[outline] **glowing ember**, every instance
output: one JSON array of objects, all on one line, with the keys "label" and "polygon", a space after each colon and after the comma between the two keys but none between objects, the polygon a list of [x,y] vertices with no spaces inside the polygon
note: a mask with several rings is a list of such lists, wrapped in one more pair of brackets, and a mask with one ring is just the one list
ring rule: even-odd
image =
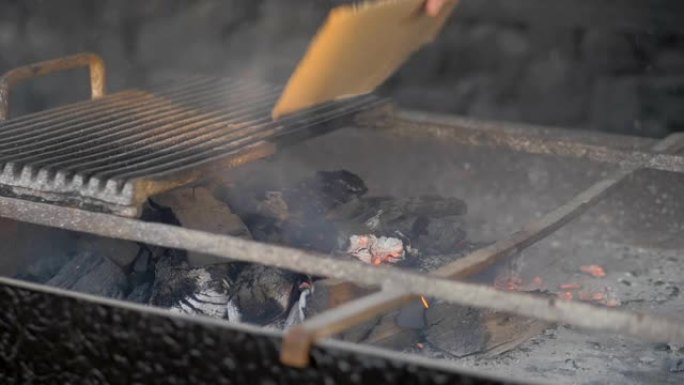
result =
[{"label": "glowing ember", "polygon": [[600,302],[604,300],[605,298],[605,294],[602,292],[595,292],[593,293],[592,294],[591,299],[594,301]]},{"label": "glowing ember", "polygon": [[494,283],[494,287],[499,290],[508,291],[519,291],[523,285],[523,281],[520,277],[513,273],[502,275],[495,279]]},{"label": "glowing ember", "polygon": [[370,234],[368,235],[352,235],[349,240],[348,253],[366,263],[371,264],[376,266],[386,262],[389,263],[396,263],[404,258],[404,246],[402,241],[398,238],[386,237],[377,237],[374,235]]},{"label": "glowing ember", "polygon": [[601,278],[606,276],[605,270],[601,266],[597,265],[582,265],[581,267],[580,265],[580,270],[585,273],[597,278]]},{"label": "glowing ember", "polygon": [[541,277],[537,276],[535,276],[532,281],[532,285],[536,287],[540,287],[542,286],[544,281],[543,280]]},{"label": "glowing ember", "polygon": [[559,285],[559,289],[564,290],[576,290],[581,288],[581,285],[576,283],[563,283]]},{"label": "glowing ember", "polygon": [[424,308],[428,309],[430,306],[430,305],[426,297],[422,296],[420,296],[421,301],[424,307]]},{"label": "glowing ember", "polygon": [[585,291],[581,291],[577,293],[579,301],[590,301],[592,298],[592,293],[590,292]]},{"label": "glowing ember", "polygon": [[569,301],[573,300],[573,293],[569,291],[564,291],[557,294],[560,299]]},{"label": "glowing ember", "polygon": [[619,299],[615,298],[610,298],[606,301],[605,305],[609,307],[616,307],[621,305],[621,303]]}]

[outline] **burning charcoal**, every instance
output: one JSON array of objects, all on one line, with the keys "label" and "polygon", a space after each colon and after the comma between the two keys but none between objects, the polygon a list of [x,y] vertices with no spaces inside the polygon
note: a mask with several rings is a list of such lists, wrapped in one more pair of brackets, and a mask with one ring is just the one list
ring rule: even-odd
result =
[{"label": "burning charcoal", "polygon": [[483,320],[480,311],[472,308],[438,302],[433,304],[426,311],[426,317],[427,329],[425,332],[426,341],[433,347],[449,354],[455,357],[462,357],[482,351],[486,348],[487,340],[486,332],[483,328]]},{"label": "burning charcoal", "polygon": [[297,292],[298,278],[295,274],[278,269],[259,265],[249,265],[241,271],[232,290],[228,306],[233,316],[229,316],[229,320],[265,325],[275,322],[280,316],[284,319],[293,301],[293,294]]},{"label": "burning charcoal", "polygon": [[166,308],[182,313],[202,315],[219,318],[226,317],[226,306],[237,266],[233,264],[223,264],[211,265],[200,268],[194,268],[180,258],[170,255],[158,260],[155,269],[155,279],[149,304]]},{"label": "burning charcoal", "polygon": [[598,265],[584,265],[580,266],[580,271],[587,274],[594,276],[592,277],[600,278],[605,277],[606,274],[604,268]]},{"label": "burning charcoal", "polygon": [[81,252],[65,265],[60,270],[55,276],[46,283],[48,285],[90,294],[113,298],[123,298],[128,284],[126,277],[120,267],[109,259],[99,255],[95,255],[89,252]]},{"label": "burning charcoal", "polygon": [[77,240],[77,250],[99,255],[109,259],[120,267],[125,268],[132,263],[140,251],[140,247],[137,243],[109,238],[100,237],[86,234],[84,234]]},{"label": "burning charcoal", "polygon": [[394,263],[404,258],[404,246],[402,241],[398,238],[384,237],[377,237],[371,234],[365,235],[352,235],[349,240],[349,244],[347,252],[351,255],[366,263],[374,265],[379,265],[383,263]]}]

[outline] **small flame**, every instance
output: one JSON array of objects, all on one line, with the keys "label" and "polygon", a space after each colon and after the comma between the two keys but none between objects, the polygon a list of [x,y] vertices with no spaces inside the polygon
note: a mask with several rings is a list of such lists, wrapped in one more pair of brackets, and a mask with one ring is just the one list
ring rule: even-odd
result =
[{"label": "small flame", "polygon": [[426,297],[422,296],[420,296],[421,301],[424,307],[424,308],[428,309],[430,306],[430,305]]}]

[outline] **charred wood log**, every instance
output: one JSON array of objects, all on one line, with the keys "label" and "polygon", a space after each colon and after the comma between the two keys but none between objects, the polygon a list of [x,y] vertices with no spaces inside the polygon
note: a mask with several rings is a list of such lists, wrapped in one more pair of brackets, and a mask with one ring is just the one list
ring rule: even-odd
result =
[{"label": "charred wood log", "polygon": [[155,279],[151,289],[149,303],[152,305],[167,308],[180,313],[208,316],[218,318],[226,318],[226,308],[235,277],[236,266],[232,264],[220,264],[201,267],[191,267],[184,258],[172,255],[168,255],[158,260],[155,267]]},{"label": "charred wood log", "polygon": [[128,282],[123,270],[108,258],[88,252],[81,252],[62,267],[56,275],[46,282],[47,285],[76,291],[84,293],[119,299],[124,297],[128,289]]}]

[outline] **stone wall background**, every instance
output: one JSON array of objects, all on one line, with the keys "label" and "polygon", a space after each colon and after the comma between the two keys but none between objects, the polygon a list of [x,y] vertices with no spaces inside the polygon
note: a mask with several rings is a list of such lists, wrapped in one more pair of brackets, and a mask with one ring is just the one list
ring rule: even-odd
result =
[{"label": "stone wall background", "polygon": [[[460,114],[485,118],[593,129],[658,137],[684,128],[684,3],[680,0],[464,0],[438,40],[418,53],[381,90],[392,96],[404,107]],[[101,54],[108,64],[110,90],[138,86],[182,72],[253,77],[276,82],[285,81],[331,6],[342,1],[326,0],[33,0],[0,0],[0,72],[23,64],[88,50]],[[11,98],[14,115],[81,98],[88,94],[83,73],[75,72],[19,86]]]}]

